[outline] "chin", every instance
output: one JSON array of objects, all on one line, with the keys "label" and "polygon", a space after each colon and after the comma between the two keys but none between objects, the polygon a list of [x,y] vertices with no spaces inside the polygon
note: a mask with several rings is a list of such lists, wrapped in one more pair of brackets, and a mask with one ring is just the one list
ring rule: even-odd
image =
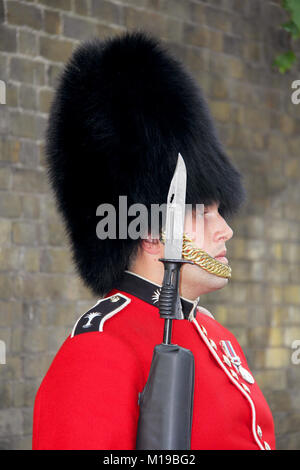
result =
[{"label": "chin", "polygon": [[185,272],[183,267],[182,271],[183,273],[182,279],[187,291],[195,298],[208,293],[224,288],[228,283],[229,279],[220,277],[206,271],[199,267],[195,266],[184,266],[187,268]]},{"label": "chin", "polygon": [[202,283],[197,286],[199,292],[198,296],[206,294],[224,288],[228,283],[228,279],[224,278],[221,278],[214,275],[211,276],[214,276],[214,280],[207,283]]},{"label": "chin", "polygon": [[216,289],[221,289],[227,285],[229,280],[230,279],[224,278],[222,278],[218,277],[218,279],[215,284],[216,284]]}]

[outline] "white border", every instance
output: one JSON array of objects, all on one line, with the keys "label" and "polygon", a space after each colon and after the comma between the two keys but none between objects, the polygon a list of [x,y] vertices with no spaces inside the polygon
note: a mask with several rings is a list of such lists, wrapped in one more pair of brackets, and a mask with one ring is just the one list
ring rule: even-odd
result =
[{"label": "white border", "polygon": [[108,297],[106,297],[97,301],[97,303],[86,312],[79,317],[74,326],[72,330],[71,337],[72,339],[74,336],[74,334],[78,323],[84,315],[86,315],[88,311],[95,307],[100,303],[104,301],[113,297],[118,296],[123,298],[126,299],[126,302],[122,304],[122,305],[111,312],[101,319],[99,327],[99,332],[103,332],[103,326],[106,320],[112,317],[113,316],[128,305],[131,301],[131,299],[120,293],[116,293]]},{"label": "white border", "polygon": [[215,358],[228,377],[236,386],[246,398],[250,405],[252,413],[252,432],[256,442],[261,450],[266,450],[264,446],[262,445],[256,432],[256,411],[255,406],[251,398],[247,392],[243,388],[236,379],[235,379],[224,365],[216,352],[209,343],[209,339],[205,336],[200,327],[195,317],[192,321],[196,327],[199,334]]}]

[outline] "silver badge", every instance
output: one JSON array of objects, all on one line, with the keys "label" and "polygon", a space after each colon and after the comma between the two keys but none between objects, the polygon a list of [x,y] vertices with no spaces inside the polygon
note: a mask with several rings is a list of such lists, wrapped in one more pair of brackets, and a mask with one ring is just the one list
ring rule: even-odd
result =
[{"label": "silver badge", "polygon": [[156,289],[153,294],[152,297],[153,304],[154,303],[158,303],[159,301],[160,293],[160,289]]},{"label": "silver badge", "polygon": [[231,362],[235,367],[240,376],[246,381],[252,385],[255,381],[251,373],[242,366],[240,358],[236,353],[231,343],[231,341],[227,340],[221,340],[220,343],[224,352]]},{"label": "silver badge", "polygon": [[93,312],[88,314],[83,318],[87,318],[88,320],[86,324],[82,325],[83,328],[90,328],[92,325],[92,323],[91,323],[94,318],[101,315],[102,314],[97,312]]},{"label": "silver badge", "polygon": [[240,374],[244,380],[251,384],[253,384],[255,381],[253,377],[244,367],[240,365],[238,368],[238,370]]}]

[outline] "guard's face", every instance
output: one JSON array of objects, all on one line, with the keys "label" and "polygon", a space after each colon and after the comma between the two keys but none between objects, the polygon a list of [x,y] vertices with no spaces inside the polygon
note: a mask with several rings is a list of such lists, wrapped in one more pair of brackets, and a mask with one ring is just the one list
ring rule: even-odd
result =
[{"label": "guard's face", "polygon": [[[218,203],[213,205],[204,207],[204,214],[201,210],[202,216],[199,225],[195,224],[195,214],[188,212],[185,215],[185,225],[184,230],[186,234],[190,236],[195,245],[203,250],[215,259],[222,251],[226,250],[226,243],[233,235],[233,231],[219,213],[218,208]],[[193,300],[201,295],[224,287],[228,282],[227,278],[217,276],[196,265],[188,264],[183,264],[181,269],[180,284],[180,295],[188,299]],[[164,275],[164,268],[159,259],[164,257],[164,245],[156,238],[152,239],[149,234],[149,239],[143,240],[140,255],[131,267],[132,271],[154,280],[154,282],[161,283]],[[222,263],[227,263],[227,260],[221,259],[217,259]],[[194,229],[196,225],[197,230]]]},{"label": "guard's face", "polygon": [[[211,256],[226,264],[228,263],[228,260],[223,258],[217,258],[221,252],[226,251],[226,243],[233,235],[233,231],[218,211],[218,203],[204,207],[203,226],[198,228],[197,232],[192,230],[195,214],[190,213],[186,214],[185,229],[186,233],[190,234],[193,241],[198,247],[202,249]],[[181,295],[191,299],[203,294],[222,288],[228,283],[228,279],[219,277],[206,271],[202,267],[191,265],[183,265],[181,272]]]},{"label": "guard's face", "polygon": [[[221,253],[227,250],[226,243],[233,235],[233,231],[222,216],[220,214],[218,210],[219,204],[216,203],[210,206],[204,206],[204,214],[202,215],[203,223],[201,226],[201,217],[199,219],[200,223],[198,223],[197,232],[193,231],[191,234],[193,240],[197,246],[207,252],[211,256],[215,258]],[[188,213],[186,216],[185,229],[188,234],[190,227],[195,227],[195,214]],[[228,263],[222,260],[220,261]]]}]

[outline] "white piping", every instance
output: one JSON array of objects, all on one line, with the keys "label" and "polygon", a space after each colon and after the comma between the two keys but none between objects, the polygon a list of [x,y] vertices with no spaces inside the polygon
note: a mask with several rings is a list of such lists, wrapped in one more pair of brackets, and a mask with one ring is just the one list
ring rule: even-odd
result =
[{"label": "white piping", "polygon": [[[101,319],[103,320],[100,321],[99,330],[101,332],[103,332],[103,326],[106,320],[112,317],[113,316],[128,305],[131,301],[131,299],[127,297],[120,293],[116,293],[112,295],[99,300],[97,302],[91,309],[98,305],[100,303],[104,301],[113,297],[118,296],[123,298],[126,299],[126,302],[122,304],[122,305],[111,312]],[[80,320],[87,312],[86,312],[82,315],[81,315],[77,321],[74,326],[71,334],[71,338],[73,338],[77,325]]]},{"label": "white piping", "polygon": [[161,288],[162,286],[142,276],[128,270],[125,270],[125,272],[126,272],[137,277],[138,277],[143,280],[147,281],[149,284],[149,282]]},{"label": "white piping", "polygon": [[[103,326],[106,320],[112,317],[113,316],[128,305],[131,301],[131,299],[127,297],[120,293],[117,293],[110,297],[115,297],[113,296],[117,295],[118,296],[126,299],[126,302],[124,303],[119,307],[104,317],[101,321],[99,327],[99,331],[102,332],[103,330]],[[108,296],[106,299],[109,298]]]},{"label": "white piping", "polygon": [[[71,334],[71,338],[73,337],[78,323],[82,317],[82,316],[86,314],[88,312],[86,312],[80,316],[76,322],[72,330]],[[101,300],[105,300],[103,299],[99,299],[96,303],[96,304],[92,306],[89,310],[97,306],[101,301]]]},{"label": "white piping", "polygon": [[216,352],[210,344],[208,339],[202,331],[195,317],[192,321],[196,327],[199,334],[221,367],[229,378],[237,387],[246,398],[250,404],[252,413],[252,431],[257,444],[261,450],[265,450],[264,446],[261,443],[257,435],[256,430],[256,413],[255,406],[251,398],[248,394],[239,383],[231,374],[224,365]]}]

